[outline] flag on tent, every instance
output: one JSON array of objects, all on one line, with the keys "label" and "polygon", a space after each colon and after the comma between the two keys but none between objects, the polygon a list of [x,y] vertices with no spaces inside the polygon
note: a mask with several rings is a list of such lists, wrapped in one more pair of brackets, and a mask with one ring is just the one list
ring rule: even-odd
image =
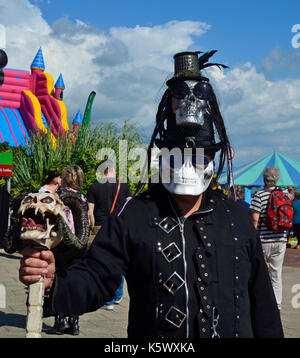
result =
[{"label": "flag on tent", "polygon": [[[281,175],[277,184],[279,186],[289,186],[300,187],[300,163],[293,160],[278,152],[273,152],[273,153],[262,158],[256,160],[237,169],[233,167],[234,183],[235,185],[252,186],[264,186],[263,176],[262,174],[264,170],[268,167],[274,167],[280,170]],[[219,180],[219,184],[227,184],[227,174],[222,174]]]}]

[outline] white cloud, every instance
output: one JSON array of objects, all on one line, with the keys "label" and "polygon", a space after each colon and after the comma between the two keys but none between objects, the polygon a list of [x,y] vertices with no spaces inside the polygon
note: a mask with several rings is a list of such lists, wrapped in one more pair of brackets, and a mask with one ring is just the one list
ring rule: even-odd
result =
[{"label": "white cloud", "polygon": [[159,68],[166,71],[171,71],[169,57],[177,52],[184,51],[191,45],[193,44],[192,36],[200,36],[209,30],[210,26],[202,22],[184,21],[171,21],[166,24],[152,27],[142,27],[137,25],[135,28],[113,28],[109,31],[111,36],[120,40],[128,47],[131,59],[137,66],[147,66]]},{"label": "white cloud", "polygon": [[292,50],[286,53],[282,52],[281,48],[278,46],[271,50],[270,54],[263,60],[261,65],[262,69],[267,76],[271,79],[275,77],[284,73],[290,72],[294,76],[299,75],[300,71],[300,55],[299,51]]},{"label": "white cloud", "polygon": [[79,107],[83,113],[90,91],[95,90],[97,94],[94,102],[93,113],[94,123],[98,121],[113,120],[120,122],[126,119],[135,119],[142,127],[154,123],[155,106],[157,105],[155,97],[168,74],[172,73],[173,69],[172,57],[176,52],[187,49],[193,42],[192,37],[201,35],[209,29],[209,25],[200,22],[184,21],[172,21],[160,26],[127,28],[112,28],[108,34],[79,20],[73,23],[66,18],[58,19],[51,27],[43,17],[37,3],[33,5],[27,0],[0,0],[0,23],[5,25],[7,33],[7,52],[9,61],[8,67],[29,70],[30,65],[39,47],[42,46],[46,69],[56,80],[61,72],[66,86],[64,98],[68,108],[69,120],[73,118]]},{"label": "white cloud", "polygon": [[[173,71],[173,54],[194,47],[195,38],[199,39],[211,26],[202,22],[188,21],[172,21],[158,26],[112,27],[108,33],[78,20],[74,23],[65,18],[59,19],[51,26],[47,23],[37,5],[33,5],[27,0],[0,0],[0,23],[6,26],[7,40],[8,67],[28,70],[38,48],[42,45],[47,73],[51,73],[55,81],[62,72],[66,87],[63,99],[67,105],[70,123],[80,107],[83,114],[89,93],[94,89],[97,94],[94,102],[92,123],[110,120],[120,122],[130,119],[142,127],[149,129],[154,125],[157,106],[163,92],[163,83]],[[224,73],[215,67],[205,71],[212,80],[229,133],[239,161],[251,160],[274,149],[284,150],[286,154],[295,153],[295,141],[290,139],[300,137],[300,119],[299,108],[300,78],[295,77],[288,80],[271,80],[263,73],[259,73],[256,67],[250,62],[228,70]],[[274,59],[279,59],[278,52],[274,51],[264,63],[271,71]]]},{"label": "white cloud", "polygon": [[300,138],[300,113],[299,108],[300,78],[285,79],[270,81],[250,63],[247,63],[242,66],[233,69],[224,74],[220,75],[219,70],[214,68],[210,73],[220,104],[220,108],[224,118],[232,144],[236,150],[236,160],[237,164],[249,161],[258,157],[271,153],[273,150],[282,151],[296,160],[300,161],[296,150],[296,138]]}]

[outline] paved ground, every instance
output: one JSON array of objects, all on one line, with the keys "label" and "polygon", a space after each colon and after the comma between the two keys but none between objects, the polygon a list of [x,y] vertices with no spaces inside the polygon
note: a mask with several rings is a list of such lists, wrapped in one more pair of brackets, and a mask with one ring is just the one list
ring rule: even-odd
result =
[{"label": "paved ground", "polygon": [[[0,338],[24,338],[26,319],[26,308],[25,304],[26,296],[26,288],[18,280],[18,273],[20,254],[9,255],[0,249]],[[283,304],[281,315],[286,338],[300,338],[300,250],[287,249],[284,268],[283,269],[283,281],[284,285],[283,294]],[[125,287],[125,295],[120,305],[116,305],[114,311],[107,311],[101,308],[95,312],[85,314],[80,317],[80,333],[79,338],[123,338],[127,337],[127,333],[128,295]],[[43,338],[74,338],[70,335],[57,336],[49,335],[44,332],[42,334]],[[53,318],[46,318],[44,321],[44,329],[48,328],[53,325]],[[292,291],[294,287],[295,292]]]}]

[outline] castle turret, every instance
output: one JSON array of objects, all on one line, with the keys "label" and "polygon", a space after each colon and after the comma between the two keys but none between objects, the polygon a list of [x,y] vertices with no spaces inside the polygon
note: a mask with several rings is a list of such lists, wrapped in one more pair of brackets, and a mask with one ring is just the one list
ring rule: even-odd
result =
[{"label": "castle turret", "polygon": [[31,65],[31,71],[30,88],[33,94],[35,94],[36,90],[36,86],[37,76],[38,76],[44,72],[45,68],[44,60],[42,51],[41,47],[40,47]]},{"label": "castle turret", "polygon": [[65,85],[63,79],[62,74],[60,74],[58,79],[54,86],[55,88],[55,92],[54,96],[56,99],[63,100],[63,90],[65,89]]},{"label": "castle turret", "polygon": [[81,113],[81,112],[79,109],[74,119],[73,120],[72,124],[73,126],[73,133],[75,134],[77,132],[78,128],[82,126],[83,119]]},{"label": "castle turret", "polygon": [[41,47],[40,47],[31,65],[31,69],[33,73],[35,69],[43,72],[45,69],[45,67],[43,55]]}]

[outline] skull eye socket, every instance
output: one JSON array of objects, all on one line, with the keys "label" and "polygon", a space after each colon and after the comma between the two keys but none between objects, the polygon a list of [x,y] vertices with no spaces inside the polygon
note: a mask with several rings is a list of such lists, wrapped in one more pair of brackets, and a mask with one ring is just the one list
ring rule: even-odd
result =
[{"label": "skull eye socket", "polygon": [[42,201],[40,202],[44,203],[49,204],[53,202],[54,200],[50,197],[49,196],[40,200]]},{"label": "skull eye socket", "polygon": [[22,200],[24,201],[22,202],[27,203],[31,203],[32,201],[32,197],[28,196]]},{"label": "skull eye socket", "polygon": [[197,98],[205,100],[209,100],[211,96],[212,91],[211,87],[208,83],[200,82],[198,83],[197,83],[193,90],[194,93]]},{"label": "skull eye socket", "polygon": [[[192,92],[198,99],[207,100],[211,99],[212,89],[209,83],[201,82],[199,82],[193,87]],[[183,82],[175,82],[170,88],[171,93],[174,98],[179,99],[184,99],[186,96],[191,94],[191,90],[187,83]]]},{"label": "skull eye socket", "polygon": [[190,92],[188,85],[184,82],[177,82],[171,86],[170,89],[173,97],[177,99],[182,99],[186,97]]}]

